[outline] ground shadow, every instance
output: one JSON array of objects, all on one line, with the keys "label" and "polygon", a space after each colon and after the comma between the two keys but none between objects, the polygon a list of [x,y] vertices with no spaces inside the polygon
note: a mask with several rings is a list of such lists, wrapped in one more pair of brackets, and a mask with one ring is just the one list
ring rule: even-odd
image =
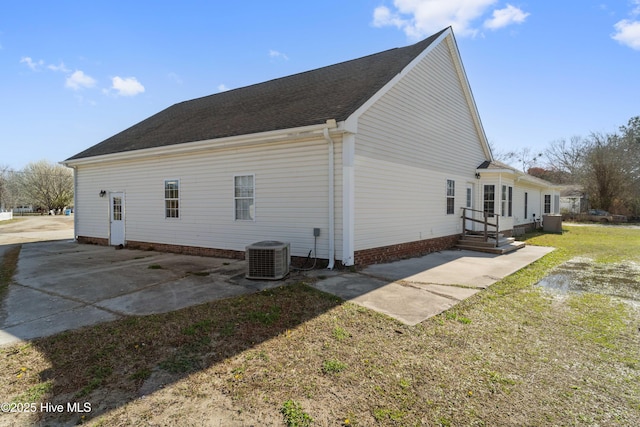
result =
[{"label": "ground shadow", "polygon": [[[25,391],[23,386],[7,397],[15,402],[35,402],[38,410],[28,419],[24,418],[19,420],[47,425],[83,423],[178,381],[188,376],[229,359],[265,341],[278,336],[341,304],[343,300],[315,289],[302,283],[303,276],[295,276],[288,284],[254,293],[220,300],[161,314],[128,317],[32,340],[27,345],[19,344],[3,349],[3,358],[9,362],[8,369],[20,376],[22,367],[11,366],[11,358],[25,359],[25,354],[33,354],[33,364],[24,368],[24,374],[32,376],[32,385]],[[25,418],[29,414],[16,414]]]}]

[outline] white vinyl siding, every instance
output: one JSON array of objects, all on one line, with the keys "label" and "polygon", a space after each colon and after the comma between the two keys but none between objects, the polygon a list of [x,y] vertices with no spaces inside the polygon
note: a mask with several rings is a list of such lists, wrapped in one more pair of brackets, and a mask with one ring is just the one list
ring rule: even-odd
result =
[{"label": "white vinyl siding", "polygon": [[[127,240],[244,251],[246,245],[263,240],[275,240],[291,242],[292,256],[306,256],[314,246],[313,228],[321,228],[321,233],[317,240],[318,257],[328,258],[328,152],[326,140],[321,139],[242,148],[230,150],[216,150],[187,154],[92,165],[78,166],[77,211],[77,235],[108,238],[108,198],[100,198],[97,193],[102,189],[127,192],[126,214]],[[234,176],[249,170],[255,177],[255,193],[259,198],[259,212],[254,221],[235,221]],[[164,196],[161,191],[151,191],[167,178],[163,175],[168,170],[180,178],[180,221],[165,221]],[[335,228],[337,237],[342,231],[342,192],[339,186],[342,182],[342,153],[340,139],[335,137],[335,146]],[[342,256],[340,240],[336,238],[336,259]]]},{"label": "white vinyl siding", "polygon": [[[377,247],[453,235],[461,232],[462,225],[457,215],[447,215],[447,199],[443,195],[443,184],[447,179],[463,182],[475,179],[475,168],[486,159],[479,137],[473,123],[472,114],[446,43],[441,43],[365,112],[359,119],[355,148],[355,250]],[[458,212],[464,200],[454,200],[454,212]]]}]

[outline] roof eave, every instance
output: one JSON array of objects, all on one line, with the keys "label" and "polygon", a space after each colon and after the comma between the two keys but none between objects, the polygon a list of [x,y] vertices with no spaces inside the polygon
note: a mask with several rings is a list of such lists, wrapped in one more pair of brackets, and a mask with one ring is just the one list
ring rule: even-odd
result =
[{"label": "roof eave", "polygon": [[177,144],[159,147],[148,148],[73,159],[71,158],[60,163],[68,167],[99,163],[112,162],[170,155],[185,154],[208,150],[230,149],[242,147],[305,140],[319,138],[323,138],[322,134],[325,128],[334,133],[341,133],[343,128],[343,121],[339,125],[335,119],[329,119],[324,123],[293,128],[242,135]]}]

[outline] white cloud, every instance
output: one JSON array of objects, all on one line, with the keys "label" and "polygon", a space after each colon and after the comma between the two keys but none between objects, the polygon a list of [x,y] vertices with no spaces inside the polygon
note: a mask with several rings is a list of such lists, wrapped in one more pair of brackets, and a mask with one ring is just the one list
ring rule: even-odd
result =
[{"label": "white cloud", "polygon": [[282,59],[286,61],[290,60],[289,59],[287,55],[281,52],[275,50],[271,50],[269,51],[269,55],[271,58],[278,59]]},{"label": "white cloud", "polygon": [[95,86],[96,80],[91,77],[87,75],[82,71],[76,70],[66,79],[65,86],[74,90],[78,90],[84,88],[90,88]]},{"label": "white cloud", "polygon": [[383,6],[374,9],[374,18],[373,25],[378,27],[387,26],[394,26],[404,31],[407,36],[413,39],[419,39],[451,25],[458,36],[475,36],[479,31],[472,26],[474,21],[483,15],[490,6],[498,0],[394,0],[395,12]]},{"label": "white cloud", "polygon": [[30,69],[34,71],[38,71],[43,65],[44,67],[44,61],[42,60],[37,61],[33,61],[31,57],[23,57],[20,59],[20,63],[25,63]]},{"label": "white cloud", "polygon": [[492,30],[496,30],[512,24],[522,24],[530,14],[525,12],[520,9],[507,3],[506,8],[494,10],[492,17],[484,22],[484,27]]},{"label": "white cloud", "polygon": [[112,78],[112,87],[111,89],[116,91],[118,96],[134,96],[145,91],[144,87],[135,77],[131,77],[123,78],[117,76]]},{"label": "white cloud", "polygon": [[229,90],[229,88],[224,84],[219,84],[217,88],[219,92],[223,92]]},{"label": "white cloud", "polygon": [[636,50],[640,50],[640,21],[633,21],[625,19],[618,22],[614,25],[616,32],[611,37],[618,42],[631,48]]},{"label": "white cloud", "polygon": [[183,81],[181,77],[177,74],[173,72],[171,72],[166,76],[170,79],[173,80],[176,84],[181,85],[183,84]]},{"label": "white cloud", "polygon": [[[372,24],[376,27],[392,26],[404,31],[407,36],[412,39],[419,39],[436,32],[451,25],[459,37],[474,37],[481,31],[477,28],[476,21],[488,13],[497,0],[393,0],[393,9],[382,5],[374,9]],[[485,25],[494,25],[493,29],[524,21],[529,14],[508,4],[504,9],[493,11],[493,18],[487,20]]]},{"label": "white cloud", "polygon": [[67,69],[63,62],[59,62],[61,63],[59,65],[55,65],[51,64],[47,66],[48,69],[54,71],[58,71],[66,73],[68,73],[72,70]]}]

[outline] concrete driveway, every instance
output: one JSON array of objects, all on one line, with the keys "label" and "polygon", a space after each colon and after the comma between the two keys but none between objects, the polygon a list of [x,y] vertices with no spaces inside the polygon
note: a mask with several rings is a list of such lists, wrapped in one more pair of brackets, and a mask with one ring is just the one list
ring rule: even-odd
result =
[{"label": "concrete driveway", "polygon": [[244,279],[245,265],[243,261],[134,250],[120,250],[110,247],[78,244],[71,240],[22,244],[17,271],[0,306],[0,345],[31,339],[116,319],[130,315],[143,315],[166,312],[219,299],[250,293],[281,285],[283,281],[252,281]]}]

